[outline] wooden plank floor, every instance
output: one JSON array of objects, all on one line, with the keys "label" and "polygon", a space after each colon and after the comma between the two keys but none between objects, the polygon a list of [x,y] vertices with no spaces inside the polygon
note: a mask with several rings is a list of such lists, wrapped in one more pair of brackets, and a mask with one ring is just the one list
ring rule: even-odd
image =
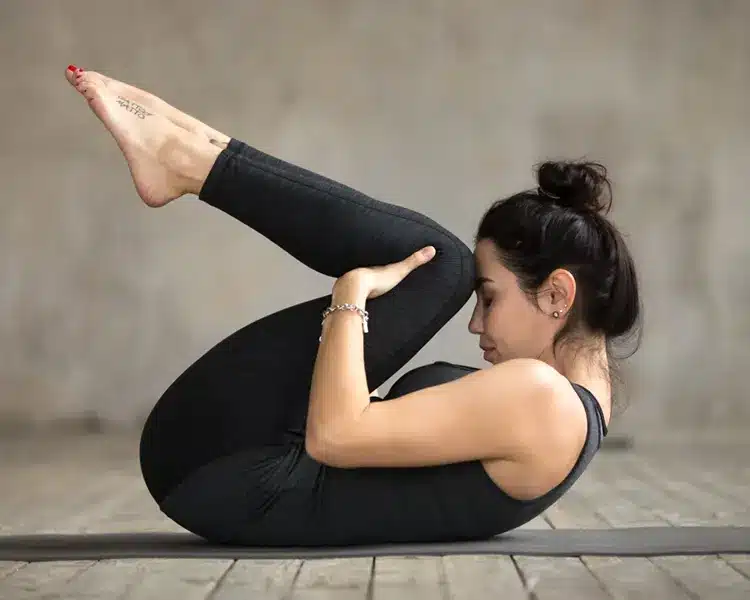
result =
[{"label": "wooden plank floor", "polygon": [[[661,600],[682,599],[750,599],[750,555],[695,557],[614,558],[602,557],[563,558],[475,556],[322,560],[309,561],[160,559],[22,563],[0,563],[0,600],[53,599],[92,599],[227,600],[256,598],[310,600],[482,599],[487,598],[553,600],[613,598]],[[137,460],[137,439],[132,436],[101,436],[0,440],[0,534],[48,532],[117,532],[153,530],[181,531],[158,511],[141,482]],[[562,500],[526,528],[590,528],[656,525],[750,525],[750,446],[731,448],[671,448],[600,453],[587,473]]]}]

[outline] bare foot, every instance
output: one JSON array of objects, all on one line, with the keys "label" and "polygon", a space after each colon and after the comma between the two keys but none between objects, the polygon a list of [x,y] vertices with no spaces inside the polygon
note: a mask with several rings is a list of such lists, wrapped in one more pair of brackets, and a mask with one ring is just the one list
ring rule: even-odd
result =
[{"label": "bare foot", "polygon": [[74,88],[86,98],[91,109],[112,135],[124,155],[129,167],[137,192],[147,206],[159,207],[187,193],[196,193],[220,150],[203,138],[180,128],[166,118],[151,112],[127,97],[113,94],[99,78],[85,73],[75,81]]},{"label": "bare foot", "polygon": [[225,148],[231,139],[224,134],[212,128],[195,118],[181,111],[160,98],[144,90],[94,71],[86,71],[70,66],[66,72],[66,78],[74,87],[78,79],[85,74],[92,80],[97,80],[104,84],[110,92],[116,96],[126,97],[149,112],[160,115],[170,120],[176,125],[193,133],[204,136],[212,143]]}]

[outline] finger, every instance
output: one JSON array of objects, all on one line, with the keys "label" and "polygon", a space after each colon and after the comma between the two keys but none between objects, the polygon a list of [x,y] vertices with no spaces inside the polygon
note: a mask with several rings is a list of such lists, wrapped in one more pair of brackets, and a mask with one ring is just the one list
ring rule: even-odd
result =
[{"label": "finger", "polygon": [[400,263],[401,272],[404,277],[417,268],[430,260],[435,256],[436,252],[435,248],[431,246],[427,246],[412,254]]},{"label": "finger", "polygon": [[435,248],[432,246],[428,246],[423,248],[415,253],[410,257],[410,261],[414,267],[419,266],[429,261],[435,256],[436,252]]},{"label": "finger", "polygon": [[426,260],[431,260],[436,254],[436,249],[432,246],[427,246],[420,251],[425,259]]}]

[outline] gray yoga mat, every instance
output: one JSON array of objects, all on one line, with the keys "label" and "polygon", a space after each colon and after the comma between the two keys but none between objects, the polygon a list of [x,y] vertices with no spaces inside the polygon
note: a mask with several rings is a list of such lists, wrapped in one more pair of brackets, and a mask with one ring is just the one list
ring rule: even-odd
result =
[{"label": "gray yoga mat", "polygon": [[62,534],[0,536],[0,560],[33,562],[42,561],[112,559],[119,558],[300,559],[394,556],[430,556],[476,554],[548,556],[647,556],[664,555],[750,554],[750,527],[639,527],[635,528],[578,530],[572,529],[543,530],[519,529],[485,541],[451,543],[405,544],[316,548],[302,547],[287,548],[222,546],[210,544],[188,533],[163,533],[151,532],[72,535]]}]

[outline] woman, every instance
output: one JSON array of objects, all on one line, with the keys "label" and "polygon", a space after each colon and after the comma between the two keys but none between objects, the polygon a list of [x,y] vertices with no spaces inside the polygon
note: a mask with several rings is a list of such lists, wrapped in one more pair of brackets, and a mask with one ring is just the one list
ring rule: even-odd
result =
[{"label": "woman", "polygon": [[[377,201],[336,182],[281,161],[213,129],[140,89],[70,66],[66,76],[117,141],[129,165],[137,191],[148,206],[161,206],[188,193],[240,220],[314,270],[336,279],[331,294],[279,311],[245,327],[210,350],[170,386],[147,419],[141,442],[141,465],[147,487],[167,517],[212,542],[259,545],[323,545],[481,539],[513,529],[543,512],[573,484],[592,459],[607,431],[611,411],[610,342],[632,330],[639,317],[638,287],[633,261],[620,235],[601,213],[609,203],[607,172],[598,164],[547,162],[538,169],[538,189],[521,192],[491,206],[479,225],[474,253],[442,226],[414,211]],[[491,367],[482,370],[440,362],[415,369],[400,378],[382,401],[369,394],[406,364],[475,293],[478,299],[469,325]]]}]

